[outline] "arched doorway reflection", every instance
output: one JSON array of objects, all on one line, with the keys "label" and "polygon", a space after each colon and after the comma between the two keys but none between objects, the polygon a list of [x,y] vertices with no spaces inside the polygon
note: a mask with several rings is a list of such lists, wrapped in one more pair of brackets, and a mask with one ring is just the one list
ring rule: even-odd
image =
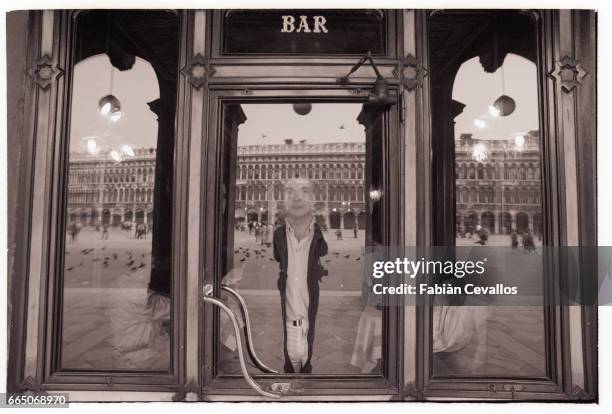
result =
[{"label": "arched doorway reflection", "polygon": [[354,212],[349,210],[350,211],[345,212],[344,215],[344,229],[353,229],[353,228],[355,224],[355,216]]},{"label": "arched doorway reflection", "polygon": [[337,211],[332,211],[329,216],[330,228],[333,229],[340,229],[341,225],[341,214]]}]

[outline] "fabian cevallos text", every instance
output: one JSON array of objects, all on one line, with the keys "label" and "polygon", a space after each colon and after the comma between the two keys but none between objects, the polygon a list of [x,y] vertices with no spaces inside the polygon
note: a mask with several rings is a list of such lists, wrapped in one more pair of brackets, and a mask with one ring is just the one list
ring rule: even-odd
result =
[{"label": "fabian cevallos text", "polygon": [[[388,261],[374,261],[372,265],[372,278],[376,281],[372,286],[372,292],[377,295],[509,295],[518,295],[518,288],[514,286],[507,286],[501,283],[497,283],[492,286],[482,286],[483,279],[486,273],[486,258],[478,261],[453,261],[427,260],[423,259],[413,260],[406,258],[398,258]],[[449,278],[461,279],[467,276],[477,277],[477,281],[460,285],[432,280],[431,276],[443,278],[448,282]],[[427,281],[422,283],[418,281],[421,276],[427,277]],[[386,284],[380,279],[387,278]]]}]

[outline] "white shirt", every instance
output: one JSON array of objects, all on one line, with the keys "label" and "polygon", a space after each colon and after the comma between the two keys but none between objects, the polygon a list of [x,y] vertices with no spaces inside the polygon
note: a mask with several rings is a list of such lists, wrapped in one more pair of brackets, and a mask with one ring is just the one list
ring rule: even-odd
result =
[{"label": "white shirt", "polygon": [[308,321],[308,314],[309,300],[307,278],[309,250],[313,237],[314,221],[311,221],[306,230],[305,236],[299,241],[295,235],[295,231],[287,219],[286,231],[288,259],[287,266],[286,301],[286,317],[288,323],[297,320]]}]

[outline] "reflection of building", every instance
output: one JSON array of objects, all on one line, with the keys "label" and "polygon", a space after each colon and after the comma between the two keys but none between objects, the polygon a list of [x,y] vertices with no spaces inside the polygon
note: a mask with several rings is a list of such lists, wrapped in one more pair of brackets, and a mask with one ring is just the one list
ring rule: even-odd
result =
[{"label": "reflection of building", "polygon": [[318,222],[332,228],[353,228],[356,217],[360,228],[365,228],[364,172],[365,160],[365,143],[337,143],[320,144],[292,143],[272,145],[239,146],[236,176],[236,190],[235,217],[242,220],[246,217],[248,221],[267,221],[269,216],[278,216],[282,210],[283,184],[288,178],[297,176],[310,179],[315,183],[315,211]]},{"label": "reflection of building", "polygon": [[540,235],[542,231],[542,213],[539,134],[537,130],[524,135],[524,140],[483,140],[473,139],[471,134],[461,134],[460,139],[455,142],[456,160],[455,164],[456,188],[456,221],[458,231],[473,231],[478,224],[486,228],[492,233],[509,234],[512,228],[520,232],[529,229]]},{"label": "reflection of building", "polygon": [[68,206],[67,210],[68,222],[79,222],[84,225],[94,225],[98,223],[107,223],[116,226],[124,222],[133,222],[134,214],[137,222],[152,223],[156,152],[155,148],[141,148],[134,150],[134,156],[126,158],[119,162],[114,161],[107,153],[92,155],[85,153],[70,153],[68,192]]}]

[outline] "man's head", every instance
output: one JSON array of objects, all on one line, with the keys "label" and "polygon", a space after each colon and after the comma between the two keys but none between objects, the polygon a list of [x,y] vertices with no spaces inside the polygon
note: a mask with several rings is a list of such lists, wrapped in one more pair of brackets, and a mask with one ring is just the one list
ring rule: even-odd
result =
[{"label": "man's head", "polygon": [[312,210],[314,198],[314,186],[310,180],[301,178],[295,178],[290,180],[285,184],[284,193],[284,200],[286,211],[286,216],[289,218],[302,218],[309,215],[312,215]]}]

